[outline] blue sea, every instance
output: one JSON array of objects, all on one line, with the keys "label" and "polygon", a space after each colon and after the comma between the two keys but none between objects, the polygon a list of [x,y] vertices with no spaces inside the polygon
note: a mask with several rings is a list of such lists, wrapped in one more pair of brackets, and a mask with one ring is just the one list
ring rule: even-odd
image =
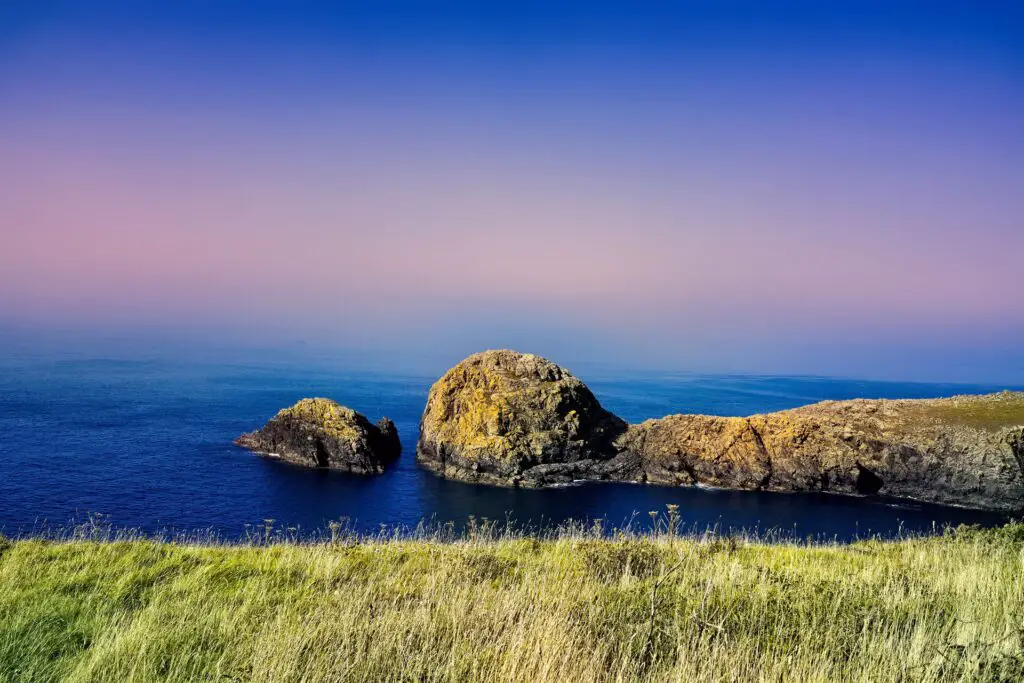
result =
[{"label": "blue sea", "polygon": [[[443,480],[417,467],[415,453],[418,422],[430,385],[445,368],[429,373],[365,371],[346,362],[317,359],[277,362],[69,357],[24,354],[0,359],[0,531],[11,537],[74,525],[96,515],[113,527],[139,530],[149,534],[211,532],[229,539],[243,538],[269,520],[300,535],[320,533],[333,521],[364,531],[413,527],[420,522],[465,524],[470,517],[542,529],[570,521],[602,519],[606,527],[650,525],[650,513],[677,504],[686,527],[843,540],[874,535],[932,532],[957,523],[999,524],[1000,515],[925,504],[817,494],[782,494],[599,483],[546,490],[505,489]],[[789,408],[825,399],[929,397],[1001,390],[1004,386],[901,383],[808,377],[710,375],[675,373],[657,375],[573,368],[606,407],[631,422],[682,411],[735,416]],[[260,426],[279,409],[307,396],[328,396],[375,419],[385,414],[396,422],[404,449],[398,464],[381,476],[367,477],[305,469],[249,453],[231,444],[236,435]]]}]

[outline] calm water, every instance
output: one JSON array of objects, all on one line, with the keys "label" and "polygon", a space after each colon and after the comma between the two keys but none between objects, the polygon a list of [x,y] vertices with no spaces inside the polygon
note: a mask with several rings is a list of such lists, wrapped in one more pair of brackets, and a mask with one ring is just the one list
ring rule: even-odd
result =
[{"label": "calm water", "polygon": [[[416,467],[414,452],[418,421],[432,377],[347,371],[329,363],[240,365],[171,361],[76,360],[5,358],[0,363],[0,530],[9,535],[71,523],[91,513],[103,514],[114,526],[139,528],[148,532],[212,530],[233,538],[244,534],[246,526],[270,518],[278,525],[316,531],[343,517],[363,530],[376,530],[381,525],[414,525],[424,518],[462,523],[471,515],[538,525],[601,517],[610,525],[648,524],[648,512],[678,503],[686,523],[698,527],[742,528],[848,539],[857,535],[923,531],[957,522],[999,523],[997,515],[933,506],[810,494],[766,494],[601,483],[544,491],[502,489],[444,481]],[[1007,387],[884,383],[812,378],[679,375],[653,377],[590,373],[577,369],[606,407],[632,422],[677,411],[737,415],[788,408],[819,400],[855,397],[924,397],[997,390]],[[255,456],[233,446],[232,439],[301,397],[329,396],[376,419],[384,413],[397,424],[405,451],[397,465],[383,476],[366,478],[305,469]]]}]

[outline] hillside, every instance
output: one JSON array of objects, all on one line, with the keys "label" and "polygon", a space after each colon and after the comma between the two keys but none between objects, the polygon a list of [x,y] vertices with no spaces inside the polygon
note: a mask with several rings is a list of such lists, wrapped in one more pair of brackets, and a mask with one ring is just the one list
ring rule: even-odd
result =
[{"label": "hillside", "polygon": [[870,680],[1021,680],[1024,669],[1024,525],[983,532],[965,529],[941,537],[843,545],[771,544],[742,539],[621,536],[601,539],[580,530],[549,539],[468,537],[460,539],[381,540],[345,538],[313,545],[282,543],[240,546],[169,543],[138,539],[4,542],[0,557],[0,681],[324,681],[433,680],[455,681]]}]

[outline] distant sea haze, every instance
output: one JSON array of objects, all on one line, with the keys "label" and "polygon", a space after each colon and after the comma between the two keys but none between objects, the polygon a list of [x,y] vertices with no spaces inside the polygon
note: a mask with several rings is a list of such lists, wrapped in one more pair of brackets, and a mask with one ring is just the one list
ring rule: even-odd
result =
[{"label": "distant sea haze", "polygon": [[1021,2],[838,2],[512,3],[333,2],[8,2],[0,4],[0,326],[145,330],[160,335],[312,342],[409,354],[416,347],[458,358],[489,347],[534,350],[574,369],[580,359],[708,371],[805,373],[941,381],[1024,382],[1024,292],[1020,275],[1024,206],[1024,20]]},{"label": "distant sea haze", "polygon": [[[415,465],[418,421],[434,376],[362,371],[336,363],[256,364],[149,360],[64,360],[40,357],[3,360],[0,376],[0,505],[0,530],[9,535],[71,524],[95,513],[117,528],[137,528],[149,533],[209,531],[236,539],[266,520],[311,534],[341,520],[363,532],[382,527],[411,527],[422,521],[462,524],[471,516],[539,528],[576,520],[602,519],[607,527],[649,524],[649,513],[676,504],[688,528],[774,532],[845,540],[861,535],[932,531],[949,523],[1003,521],[998,515],[934,506],[818,494],[776,494],[614,484],[591,484],[551,490],[504,489],[443,480]],[[918,384],[793,377],[686,375],[655,376],[608,373],[585,378],[603,405],[631,422],[678,412],[741,415],[785,409],[821,400],[861,397],[918,398],[997,391],[1011,386]],[[236,436],[261,425],[279,409],[305,396],[328,396],[374,419],[386,415],[396,422],[404,449],[398,463],[381,476],[363,477],[301,468],[253,455],[231,444]]]}]

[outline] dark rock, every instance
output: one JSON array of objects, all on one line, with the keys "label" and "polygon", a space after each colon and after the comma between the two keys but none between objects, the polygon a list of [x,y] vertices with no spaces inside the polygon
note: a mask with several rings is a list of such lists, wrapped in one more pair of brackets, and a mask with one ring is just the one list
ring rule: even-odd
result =
[{"label": "dark rock", "polygon": [[309,467],[327,468],[362,474],[380,473],[400,456],[401,446],[393,421],[383,417],[375,426],[362,415],[329,399],[311,398],[302,400],[293,406],[282,410],[261,429],[241,436],[234,443],[247,449]]}]

